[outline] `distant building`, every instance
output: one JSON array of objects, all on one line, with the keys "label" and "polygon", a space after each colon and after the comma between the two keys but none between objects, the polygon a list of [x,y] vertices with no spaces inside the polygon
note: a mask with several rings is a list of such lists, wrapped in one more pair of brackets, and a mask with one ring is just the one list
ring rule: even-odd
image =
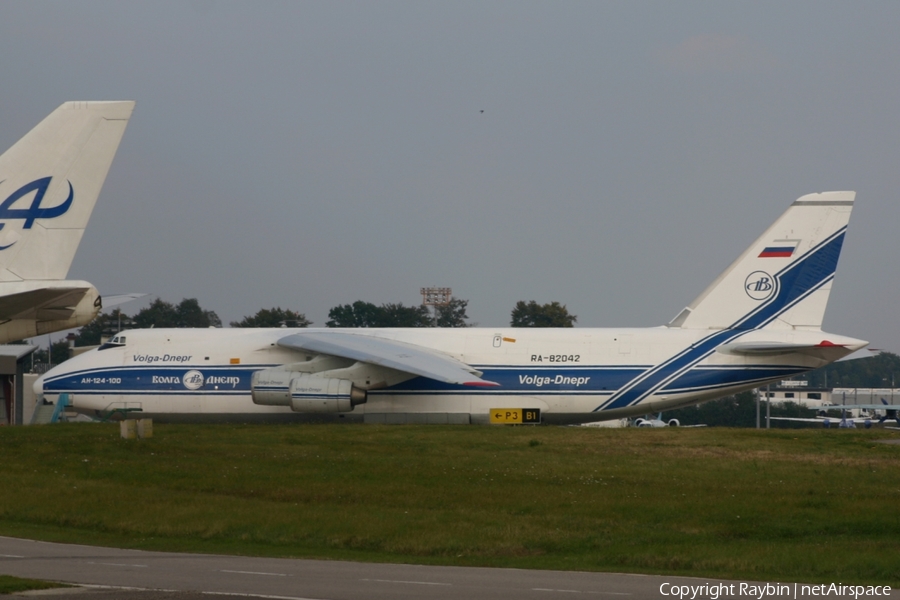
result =
[{"label": "distant building", "polygon": [[773,404],[780,404],[791,402],[811,408],[818,408],[824,405],[850,405],[881,404],[900,405],[900,388],[821,388],[807,387],[806,381],[784,381],[777,386],[772,386],[767,393],[764,387],[759,389],[762,399],[768,396]]},{"label": "distant building", "polygon": [[832,402],[835,404],[882,404],[886,402],[888,404],[900,404],[900,389],[894,388],[834,388],[831,390]]},{"label": "distant building", "polygon": [[38,347],[33,345],[15,344],[0,346],[0,407],[0,425],[18,425],[26,422],[30,415],[31,406],[26,406],[24,398],[26,391],[30,394],[33,378],[26,381],[26,372],[31,360],[31,356]]},{"label": "distant building", "polygon": [[829,388],[822,388],[808,387],[805,381],[784,381],[777,386],[772,386],[767,393],[762,387],[760,390],[762,398],[766,398],[767,394],[772,404],[782,404],[791,402],[811,408],[817,408],[829,404],[833,404],[832,397],[832,390]]}]

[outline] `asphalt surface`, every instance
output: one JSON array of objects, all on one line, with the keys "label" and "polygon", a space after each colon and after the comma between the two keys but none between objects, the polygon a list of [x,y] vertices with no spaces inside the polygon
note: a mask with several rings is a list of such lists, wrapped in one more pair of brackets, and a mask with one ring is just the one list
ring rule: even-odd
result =
[{"label": "asphalt surface", "polygon": [[[699,586],[720,581],[695,578],[576,572],[462,567],[444,567],[289,559],[254,558],[213,555],[153,552],[55,543],[0,537],[0,574],[78,584],[89,587],[26,593],[51,600],[212,600],[211,596],[257,597],[278,600],[446,600],[453,599],[492,600],[522,599],[547,600],[582,598],[674,598],[660,592],[670,590],[672,585]],[[741,582],[723,582],[732,586],[731,593],[720,597],[759,598],[749,587],[741,593]],[[710,598],[714,595],[699,593],[694,598]],[[893,591],[891,597],[900,598],[900,593]]]}]

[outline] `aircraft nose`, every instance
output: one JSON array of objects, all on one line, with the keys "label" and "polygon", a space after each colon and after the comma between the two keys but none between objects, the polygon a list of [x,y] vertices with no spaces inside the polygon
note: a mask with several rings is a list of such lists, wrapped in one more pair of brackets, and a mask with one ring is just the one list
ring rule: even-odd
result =
[{"label": "aircraft nose", "polygon": [[47,374],[43,374],[36,379],[33,385],[33,390],[35,397],[39,399],[43,397],[43,392],[44,380]]}]

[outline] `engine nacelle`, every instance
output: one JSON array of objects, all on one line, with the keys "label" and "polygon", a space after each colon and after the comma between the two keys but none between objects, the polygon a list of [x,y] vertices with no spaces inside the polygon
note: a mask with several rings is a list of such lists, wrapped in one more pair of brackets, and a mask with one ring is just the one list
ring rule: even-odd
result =
[{"label": "engine nacelle", "polygon": [[348,412],[353,410],[354,406],[366,402],[366,392],[354,386],[350,380],[324,377],[318,375],[278,369],[266,369],[254,373],[251,382],[251,393],[254,404],[265,405],[288,406],[295,412],[316,413]]},{"label": "engine nacelle", "polygon": [[254,403],[260,405],[290,406],[290,381],[299,373],[278,369],[263,369],[252,374],[251,381],[251,396]]},{"label": "engine nacelle", "polygon": [[[311,375],[303,374],[291,380],[290,387],[290,406],[294,412],[313,413],[348,412],[353,410],[354,405],[365,401],[366,395],[363,390],[355,390],[351,381],[343,379],[324,378]],[[358,392],[356,396],[357,401],[354,403],[354,391]]]},{"label": "engine nacelle", "polygon": [[668,426],[673,427],[679,427],[681,422],[677,419],[672,418],[674,419],[670,419],[667,423]]}]

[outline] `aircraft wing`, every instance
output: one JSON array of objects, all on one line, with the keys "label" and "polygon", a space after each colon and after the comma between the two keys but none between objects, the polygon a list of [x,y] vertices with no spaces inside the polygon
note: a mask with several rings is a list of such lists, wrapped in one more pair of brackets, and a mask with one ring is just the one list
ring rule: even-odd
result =
[{"label": "aircraft wing", "polygon": [[833,426],[839,426],[842,422],[847,424],[852,423],[856,425],[877,424],[877,418],[867,417],[848,417],[844,418],[838,417],[820,417],[810,418],[788,417],[769,417],[770,420],[791,421],[795,422],[816,423],[824,426],[826,421]]},{"label": "aircraft wing", "polygon": [[900,410],[900,404],[876,404],[851,404],[829,405],[823,405],[817,408],[817,410],[845,410],[856,409],[879,410],[883,411],[886,410]]},{"label": "aircraft wing", "polygon": [[34,319],[38,321],[67,320],[73,313],[76,307],[83,297],[92,288],[84,287],[48,287],[0,296],[0,321],[4,321],[16,319]]},{"label": "aircraft wing", "polygon": [[[836,422],[840,421],[840,417],[826,418],[810,418],[788,417],[769,417],[770,420],[789,421],[796,422],[815,423],[822,424],[824,420],[828,419]],[[849,421],[853,419],[847,419]]]},{"label": "aircraft wing", "polygon": [[126,294],[107,296],[103,296],[102,299],[103,308],[106,309],[126,303],[148,295],[145,293],[130,293]]},{"label": "aircraft wing", "polygon": [[474,386],[499,386],[497,383],[481,379],[481,373],[468,365],[449,356],[417,345],[372,336],[335,331],[337,332],[315,332],[292,334],[279,339],[277,344],[283,347],[350,359],[396,370],[450,384]]}]

